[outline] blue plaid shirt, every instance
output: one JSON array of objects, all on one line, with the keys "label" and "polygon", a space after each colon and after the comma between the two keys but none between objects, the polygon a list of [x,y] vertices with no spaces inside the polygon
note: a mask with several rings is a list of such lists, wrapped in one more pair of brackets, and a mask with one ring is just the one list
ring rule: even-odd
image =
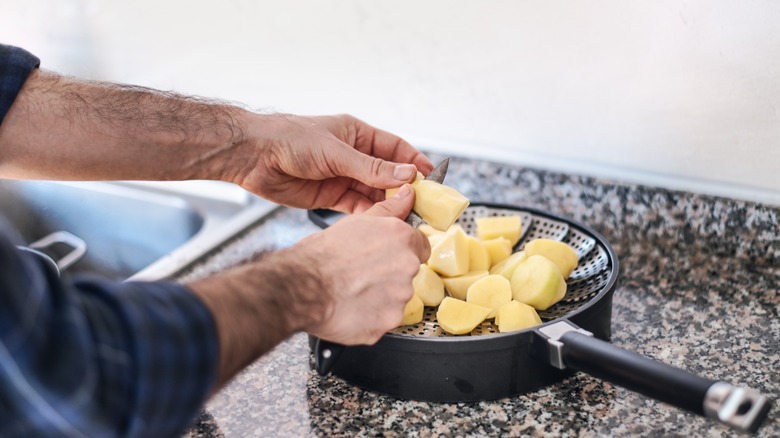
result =
[{"label": "blue plaid shirt", "polygon": [[[16,249],[18,236],[0,218],[0,437],[87,437],[120,436],[162,437],[179,435],[188,427],[199,411],[215,381],[218,358],[218,342],[212,316],[201,302],[185,287],[176,283],[109,282],[93,278],[61,279],[35,256]],[[21,49],[0,45],[0,122],[5,115],[30,72],[38,66],[38,59]]]}]

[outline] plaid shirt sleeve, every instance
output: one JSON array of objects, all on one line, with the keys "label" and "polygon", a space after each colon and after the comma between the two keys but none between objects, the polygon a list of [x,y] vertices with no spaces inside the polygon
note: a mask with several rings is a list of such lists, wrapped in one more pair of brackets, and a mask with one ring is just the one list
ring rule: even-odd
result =
[{"label": "plaid shirt sleeve", "polygon": [[31,71],[38,67],[40,63],[39,59],[25,50],[10,46],[0,44],[0,124],[10,108],[18,93]]},{"label": "plaid shirt sleeve", "polygon": [[[148,283],[134,282],[117,283],[88,278],[70,281],[49,270],[41,260],[16,248],[15,236],[0,217],[0,437],[29,437],[176,436],[189,427],[215,383],[218,359],[218,340],[212,316],[199,299],[181,284],[161,282]],[[37,58],[22,50],[0,45],[0,116],[4,116],[29,73],[38,65]]]},{"label": "plaid shirt sleeve", "polygon": [[189,426],[204,403],[216,379],[218,344],[213,319],[203,304],[183,286],[175,283],[109,282],[94,279],[62,280],[33,255],[21,252],[3,236],[0,240],[0,437],[52,436],[83,437],[118,436],[176,436]]}]

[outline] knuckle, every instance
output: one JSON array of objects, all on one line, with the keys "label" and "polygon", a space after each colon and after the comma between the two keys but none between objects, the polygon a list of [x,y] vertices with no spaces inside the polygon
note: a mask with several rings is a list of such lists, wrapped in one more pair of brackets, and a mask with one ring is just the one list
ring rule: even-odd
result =
[{"label": "knuckle", "polygon": [[[414,290],[410,282],[404,286],[398,288],[400,297],[404,304],[405,304],[411,299],[414,294]],[[415,275],[419,269],[419,265],[417,265],[414,271]]]},{"label": "knuckle", "polygon": [[383,170],[386,166],[386,162],[382,159],[376,157],[372,157],[371,161],[371,165],[370,172],[373,177],[379,177],[383,175]]}]

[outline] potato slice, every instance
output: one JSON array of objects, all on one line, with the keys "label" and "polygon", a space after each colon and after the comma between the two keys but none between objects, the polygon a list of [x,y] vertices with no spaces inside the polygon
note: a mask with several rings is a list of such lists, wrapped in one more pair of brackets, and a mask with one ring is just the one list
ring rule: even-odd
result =
[{"label": "potato slice", "polygon": [[[395,193],[401,188],[399,187],[395,188],[386,189],[385,192],[385,199],[388,199],[395,195]],[[419,181],[424,179],[424,177],[422,173],[418,171],[414,182]]]},{"label": "potato slice", "polygon": [[469,204],[469,200],[453,188],[432,181],[424,180],[419,180],[412,184],[416,195],[413,209],[418,214],[430,225],[434,228],[440,230],[447,230],[463,212]]},{"label": "potato slice", "polygon": [[487,249],[490,256],[491,266],[493,266],[509,257],[512,253],[512,244],[508,239],[501,237],[496,239],[486,240],[482,242],[484,247]]},{"label": "potato slice", "polygon": [[429,266],[422,264],[412,281],[414,292],[421,300],[425,306],[438,306],[445,296],[444,284],[442,280]]},{"label": "potato slice", "polygon": [[529,257],[517,266],[510,281],[513,295],[513,299],[527,304],[538,310],[545,310],[562,299],[566,292],[567,285],[555,263],[543,256],[534,255]]},{"label": "potato slice", "polygon": [[532,327],[543,323],[536,310],[532,307],[516,300],[512,300],[498,309],[495,319],[495,323],[501,333],[520,330]]},{"label": "potato slice", "polygon": [[442,240],[444,239],[445,235],[445,233],[441,232],[437,232],[427,236],[431,247],[432,248]]},{"label": "potato slice", "polygon": [[525,260],[527,258],[526,254],[522,251],[511,254],[508,258],[492,266],[489,271],[490,274],[500,275],[504,276],[507,280],[511,280],[511,276],[518,264]]},{"label": "potato slice", "polygon": [[416,324],[422,321],[423,317],[424,306],[422,301],[418,295],[414,294],[410,300],[406,304],[404,308],[402,320],[400,326]]},{"label": "potato slice", "polygon": [[453,277],[465,274],[469,268],[469,245],[467,236],[461,227],[451,227],[444,235],[431,249],[431,254],[427,262],[428,266],[436,272],[444,276]]},{"label": "potato slice", "polygon": [[480,240],[472,236],[468,236],[469,242],[469,271],[487,271],[490,267],[490,254]]},{"label": "potato slice", "polygon": [[557,265],[564,279],[568,278],[576,267],[578,263],[578,257],[576,252],[572,247],[565,243],[556,240],[548,239],[535,239],[525,244],[524,251],[528,256],[537,255],[541,255],[546,257]]},{"label": "potato slice", "polygon": [[512,301],[512,293],[510,281],[501,275],[487,275],[474,282],[468,289],[466,298],[466,302],[490,308],[491,312],[487,315],[486,319],[490,319],[495,317],[498,309],[502,306]]},{"label": "potato slice", "polygon": [[456,335],[469,333],[485,320],[486,316],[490,313],[491,309],[474,304],[469,303],[450,297],[445,297],[441,304],[439,305],[436,316],[438,323],[445,332]]},{"label": "potato slice", "polygon": [[446,289],[452,297],[465,301],[467,296],[467,291],[472,284],[478,280],[488,275],[488,271],[473,271],[457,277],[444,277],[442,280]]},{"label": "potato slice", "polygon": [[499,237],[503,237],[510,241],[512,247],[520,240],[522,228],[522,218],[518,215],[510,215],[508,216],[500,216],[476,218],[475,220],[477,237],[482,240],[491,240]]},{"label": "potato slice", "polygon": [[445,232],[438,230],[437,230],[428,224],[423,223],[418,226],[418,230],[419,230],[429,237],[433,235],[439,234],[443,234]]}]

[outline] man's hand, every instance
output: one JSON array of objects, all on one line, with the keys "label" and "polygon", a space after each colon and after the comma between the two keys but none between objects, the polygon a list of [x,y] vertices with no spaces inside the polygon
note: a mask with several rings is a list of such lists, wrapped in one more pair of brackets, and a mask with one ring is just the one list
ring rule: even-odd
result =
[{"label": "man's hand", "polygon": [[400,323],[404,306],[413,294],[412,280],[420,264],[430,256],[430,246],[425,235],[402,221],[414,205],[414,192],[408,185],[401,188],[394,197],[376,204],[363,213],[348,216],[327,229],[306,238],[290,248],[272,253],[257,261],[193,283],[188,286],[203,300],[214,316],[220,341],[220,384],[227,382],[236,372],[292,334],[301,331],[342,344],[371,344]]},{"label": "man's hand", "polygon": [[259,116],[245,124],[244,137],[246,144],[236,156],[235,168],[240,169],[237,174],[227,177],[246,189],[275,202],[299,208],[329,208],[345,212],[362,212],[384,198],[384,189],[397,187],[415,179],[417,169],[425,175],[433,169],[433,165],[428,158],[399,137],[373,127],[351,116],[306,117],[287,115]]},{"label": "man's hand", "polygon": [[409,213],[414,201],[414,192],[407,184],[392,198],[376,204],[364,213],[347,216],[329,228],[302,241],[298,249],[307,255],[303,257],[317,259],[317,269],[322,281],[322,297],[326,299],[317,316],[322,318],[311,321],[299,328],[319,337],[343,344],[373,344],[387,331],[398,326],[402,318],[404,306],[413,295],[412,280],[417,273],[421,263],[427,260],[430,254],[430,247],[426,237],[401,220]]}]

